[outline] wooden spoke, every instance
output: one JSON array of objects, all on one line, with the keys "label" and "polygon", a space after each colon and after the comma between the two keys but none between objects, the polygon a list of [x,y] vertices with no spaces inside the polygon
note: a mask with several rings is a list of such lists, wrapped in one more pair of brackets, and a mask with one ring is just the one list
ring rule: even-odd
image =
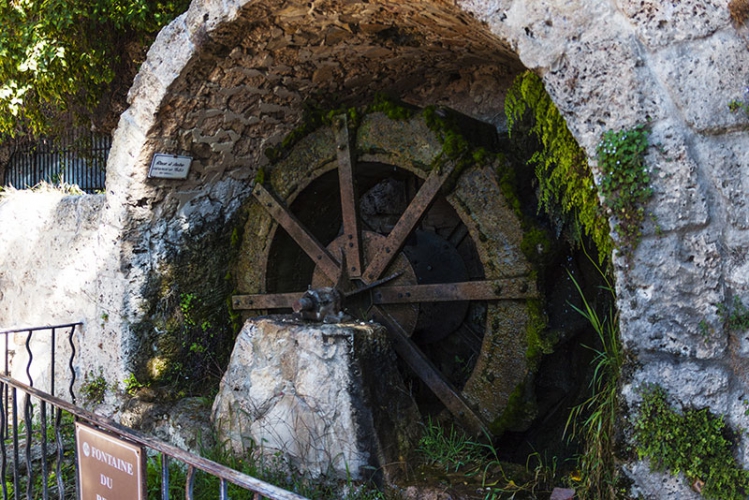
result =
[{"label": "wooden spoke", "polygon": [[347,273],[350,278],[357,278],[361,276],[362,270],[362,264],[356,190],[353,172],[353,161],[348,130],[346,115],[342,115],[335,120],[338,168],[343,226],[345,241],[344,250]]},{"label": "wooden spoke", "polygon": [[445,182],[453,171],[455,166],[454,162],[449,162],[440,169],[433,170],[385,240],[380,247],[362,275],[366,281],[372,281],[378,279],[399,252],[409,235],[422,218]]},{"label": "wooden spoke", "polygon": [[256,198],[269,213],[287,232],[302,249],[315,263],[332,282],[337,282],[340,271],[338,262],[333,258],[326,248],[322,246],[316,238],[299,222],[297,218],[266,189],[258,182],[253,190],[253,194]]},{"label": "wooden spoke", "polygon": [[289,292],[291,293],[268,294],[236,295],[232,297],[232,306],[234,310],[258,310],[284,308],[291,308],[293,303],[302,296],[305,292]]},{"label": "wooden spoke", "polygon": [[383,286],[376,289],[373,293],[373,304],[381,304],[436,302],[474,300],[506,300],[527,299],[537,297],[537,291],[533,282],[523,278],[511,278],[507,279],[452,283],[430,284],[407,286]]},{"label": "wooden spoke", "polygon": [[457,418],[473,433],[477,435],[488,435],[486,427],[483,421],[472,409],[467,402],[443,376],[433,364],[411,340],[401,326],[386,310],[379,306],[373,306],[374,315],[373,319],[377,322],[383,324],[391,335],[396,352],[401,356],[451,412]]}]

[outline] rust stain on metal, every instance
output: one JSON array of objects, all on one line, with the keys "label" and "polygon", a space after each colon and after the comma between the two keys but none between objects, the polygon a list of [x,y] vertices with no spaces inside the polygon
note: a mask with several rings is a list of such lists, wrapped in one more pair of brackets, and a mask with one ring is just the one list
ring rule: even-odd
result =
[{"label": "rust stain on metal", "polygon": [[396,351],[408,364],[456,418],[471,432],[476,435],[489,435],[486,425],[480,417],[473,410],[466,401],[442,375],[432,363],[409,338],[407,334],[395,320],[381,306],[373,306],[375,315],[374,320],[384,325],[390,334]]},{"label": "rust stain on metal", "polygon": [[408,286],[392,286],[378,288],[373,295],[373,303],[378,304],[406,303],[415,302],[436,302],[474,300],[513,300],[534,298],[538,296],[535,285],[524,278],[512,278],[514,279],[493,280],[453,283],[431,284]]},{"label": "rust stain on metal", "polygon": [[349,136],[346,116],[342,115],[336,119],[336,135],[338,168],[343,228],[345,239],[343,247],[348,276],[356,279],[362,275],[362,266],[361,251],[357,204],[356,188],[353,171],[352,151]]},{"label": "rust stain on metal", "polygon": [[339,265],[324,246],[299,222],[297,218],[268,191],[260,184],[256,184],[253,193],[255,197],[279,225],[283,227],[292,238],[328,277],[335,282],[340,274]]}]

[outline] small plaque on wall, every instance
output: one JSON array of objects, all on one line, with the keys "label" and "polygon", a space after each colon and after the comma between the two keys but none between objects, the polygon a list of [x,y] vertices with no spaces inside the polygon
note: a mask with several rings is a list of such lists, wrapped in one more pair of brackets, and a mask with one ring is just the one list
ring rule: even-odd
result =
[{"label": "small plaque on wall", "polygon": [[148,178],[187,179],[192,159],[192,157],[158,153],[155,153],[153,157],[149,171]]}]

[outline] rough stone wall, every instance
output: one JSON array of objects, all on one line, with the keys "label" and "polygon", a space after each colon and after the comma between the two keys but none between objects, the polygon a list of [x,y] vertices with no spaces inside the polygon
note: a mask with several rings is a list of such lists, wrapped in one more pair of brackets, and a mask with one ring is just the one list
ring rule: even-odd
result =
[{"label": "rough stone wall", "polygon": [[[0,324],[4,329],[66,324],[82,321],[86,324],[75,333],[74,344],[82,362],[77,365],[77,375],[81,381],[90,370],[96,375],[100,366],[110,379],[116,376],[121,365],[120,337],[110,323],[117,323],[111,300],[112,294],[111,282],[116,270],[116,262],[112,257],[113,241],[106,239],[106,231],[101,230],[105,199],[102,195],[70,196],[58,190],[41,190],[37,191],[6,191],[0,199]],[[43,331],[34,335],[31,347],[35,360],[31,368],[35,387],[46,388],[50,366],[50,331]],[[67,366],[70,349],[66,335],[58,332],[56,369],[57,395],[67,397]],[[13,376],[26,383],[26,333],[11,337],[12,368]]]},{"label": "rough stone wall", "polygon": [[[719,304],[730,304],[736,296],[746,304],[749,279],[745,271],[747,254],[747,175],[749,171],[749,116],[728,111],[729,100],[742,100],[749,77],[749,56],[745,29],[732,27],[726,1],[686,1],[532,2],[510,1],[460,1],[461,6],[485,20],[493,33],[510,41],[525,65],[539,73],[579,142],[593,159],[600,134],[609,129],[618,130],[650,122],[652,146],[647,158],[655,195],[648,208],[655,220],[646,224],[643,241],[630,264],[619,258],[616,275],[622,339],[633,360],[633,373],[623,388],[624,399],[634,410],[638,399],[637,388],[647,382],[658,383],[668,391],[674,404],[710,408],[737,429],[749,427],[743,402],[748,391],[746,332],[728,332],[716,310]],[[646,464],[636,463],[628,467],[635,482],[634,492],[649,498],[689,498],[698,496],[682,482],[648,472]],[[739,458],[749,465],[749,440],[740,437]]]}]

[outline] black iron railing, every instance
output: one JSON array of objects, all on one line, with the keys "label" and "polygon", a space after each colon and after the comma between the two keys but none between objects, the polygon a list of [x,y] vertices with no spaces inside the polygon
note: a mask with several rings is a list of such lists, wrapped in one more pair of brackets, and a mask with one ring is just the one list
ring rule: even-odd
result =
[{"label": "black iron railing", "polygon": [[[265,498],[272,500],[305,500],[303,497],[133,430],[75,405],[74,336],[80,323],[49,327],[31,328],[0,331],[6,338],[5,372],[0,378],[0,488],[3,500],[66,498],[79,498],[80,487],[75,454],[74,421],[82,422],[130,442],[145,447],[148,455],[156,458],[160,466],[157,495],[163,500],[174,498],[174,487],[170,488],[170,464],[175,463],[184,474],[184,499],[194,499],[196,478],[199,472],[216,478],[216,491],[207,493],[210,498],[229,499],[229,485],[253,496],[254,500]],[[71,352],[68,362],[70,381],[68,389],[70,402],[54,395],[55,385],[55,356],[50,352],[51,380],[45,381],[50,388],[50,392],[45,392],[34,386],[31,367],[42,359],[41,355],[34,356],[31,348],[32,338],[44,331],[49,332],[52,351],[56,350],[56,340],[62,330],[67,336]],[[25,370],[29,383],[24,383],[10,376],[11,367],[9,335],[20,336],[28,357]]]},{"label": "black iron railing", "polygon": [[78,185],[84,192],[91,193],[105,189],[106,163],[111,145],[111,136],[96,134],[86,130],[73,129],[69,132],[55,139],[41,138],[19,149],[12,154],[5,170],[4,185],[21,189],[30,188],[43,181],[54,184],[65,183]]},{"label": "black iron railing", "polygon": [[[10,376],[11,355],[14,354],[16,358],[19,354],[11,349],[11,336],[15,337],[24,336],[23,343],[28,358],[26,363],[25,370],[28,385],[32,387],[40,382],[46,384],[50,394],[56,395],[57,355],[57,341],[60,335],[66,335],[68,344],[70,348],[70,354],[67,364],[69,371],[66,377],[69,382],[68,390],[71,402],[76,403],[76,396],[74,392],[74,387],[76,376],[73,363],[76,352],[73,340],[77,328],[81,327],[83,323],[71,323],[51,326],[21,328],[4,330],[0,330],[0,335],[4,336],[4,374]],[[34,364],[34,355],[31,345],[35,335],[48,335],[50,348],[48,353],[38,353],[37,358],[37,365],[39,356],[49,354],[49,379],[42,381],[35,381],[32,376],[31,369]],[[15,341],[13,347],[19,347]]]}]

